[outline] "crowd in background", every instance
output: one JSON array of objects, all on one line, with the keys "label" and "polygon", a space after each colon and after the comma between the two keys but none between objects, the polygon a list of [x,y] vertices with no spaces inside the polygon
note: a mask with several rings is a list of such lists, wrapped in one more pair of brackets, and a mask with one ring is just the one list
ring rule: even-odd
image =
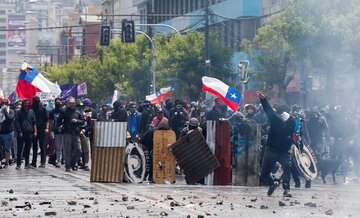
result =
[{"label": "crowd in background", "polygon": [[[172,129],[178,139],[191,129],[201,127],[208,120],[228,119],[232,126],[231,140],[233,157],[242,153],[244,149],[244,142],[255,134],[256,124],[261,126],[262,147],[266,147],[266,135],[270,128],[268,119],[262,107],[255,104],[247,104],[234,113],[228,110],[227,106],[219,99],[215,99],[211,108],[206,108],[202,102],[186,102],[170,98],[161,104],[152,104],[148,101],[136,102],[128,102],[116,101],[112,104],[98,106],[89,99],[77,100],[71,97],[64,101],[59,98],[49,100],[45,106],[37,96],[30,100],[26,99],[11,104],[6,100],[2,100],[0,112],[0,158],[2,162],[1,168],[7,168],[14,163],[19,171],[24,163],[25,169],[33,169],[37,167],[44,167],[49,164],[59,168],[64,165],[65,171],[75,171],[79,169],[89,170],[89,162],[91,149],[93,145],[93,133],[94,121],[107,121],[128,122],[127,127],[131,140],[143,143],[147,148],[151,150],[149,132],[159,129]],[[360,172],[360,150],[357,135],[359,129],[360,117],[359,112],[338,106],[328,106],[321,108],[316,107],[303,109],[298,106],[274,105],[275,110],[286,111],[293,116],[301,116],[303,123],[303,141],[311,147],[318,161],[328,159],[340,159],[349,164],[358,176]],[[233,158],[233,166],[236,166],[236,158]],[[300,181],[296,179],[296,186],[300,186]]]}]

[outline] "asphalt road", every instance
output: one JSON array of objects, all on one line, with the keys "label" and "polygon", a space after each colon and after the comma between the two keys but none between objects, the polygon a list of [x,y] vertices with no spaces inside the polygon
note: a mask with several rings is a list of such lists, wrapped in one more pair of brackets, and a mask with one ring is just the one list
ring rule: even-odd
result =
[{"label": "asphalt road", "polygon": [[297,217],[360,217],[360,180],[356,178],[349,178],[349,183],[336,185],[331,184],[323,185],[316,179],[311,189],[300,188],[291,190],[292,198],[283,198],[281,187],[270,197],[266,196],[267,189],[262,187],[234,187],[206,186],[200,185],[190,186],[178,183],[171,185],[139,184],[123,184],[93,183],[89,182],[90,173],[83,171],[65,173],[63,168],[56,168],[49,166],[43,169],[24,170],[16,171],[12,165],[9,169],[0,169],[0,217],[43,217],[53,215],[57,217],[180,217]]}]

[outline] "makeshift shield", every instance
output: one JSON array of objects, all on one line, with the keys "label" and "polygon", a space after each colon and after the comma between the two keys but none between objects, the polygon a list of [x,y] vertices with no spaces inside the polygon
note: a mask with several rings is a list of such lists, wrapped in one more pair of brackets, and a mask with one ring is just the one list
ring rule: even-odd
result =
[{"label": "makeshift shield", "polygon": [[149,167],[150,165],[150,158],[149,153],[146,148],[140,144],[134,143],[129,143],[126,148],[125,155],[125,179],[127,182],[134,183],[140,183],[144,181],[148,176],[150,171]]},{"label": "makeshift shield", "polygon": [[304,177],[309,180],[312,180],[316,178],[318,173],[315,159],[310,150],[307,146],[303,146],[303,151],[301,152],[295,145],[293,146],[292,147],[293,163],[294,163],[300,175]]}]

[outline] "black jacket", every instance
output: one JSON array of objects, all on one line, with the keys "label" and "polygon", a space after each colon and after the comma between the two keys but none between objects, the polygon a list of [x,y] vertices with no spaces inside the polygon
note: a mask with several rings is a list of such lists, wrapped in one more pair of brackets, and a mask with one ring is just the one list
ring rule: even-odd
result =
[{"label": "black jacket", "polygon": [[292,135],[294,134],[295,126],[295,122],[293,118],[291,117],[286,121],[284,122],[281,117],[277,114],[275,112],[268,102],[266,98],[264,99],[260,99],[260,101],[265,111],[270,122],[270,130],[268,136],[267,146],[275,151],[283,153],[288,152],[292,145]]},{"label": "black jacket", "polygon": [[28,113],[27,111],[26,113],[23,109],[19,109],[21,110],[16,111],[15,120],[15,128],[18,134],[20,133],[25,134],[33,134],[35,130],[34,131],[34,127],[36,124],[36,120],[35,115],[32,109],[29,109]]},{"label": "black jacket", "polygon": [[[62,129],[63,133],[65,133],[73,135],[79,135],[81,126],[83,126],[85,122],[79,111],[74,109],[67,108],[61,112],[57,121],[57,125],[59,125],[55,128]],[[78,121],[75,123],[74,123],[70,120],[75,119]]]},{"label": "black jacket", "polygon": [[0,134],[7,134],[13,131],[14,129],[14,124],[15,114],[14,110],[11,110],[10,108],[9,112],[7,112],[4,110],[0,111],[0,113],[3,113],[5,118],[5,119],[0,125]]}]

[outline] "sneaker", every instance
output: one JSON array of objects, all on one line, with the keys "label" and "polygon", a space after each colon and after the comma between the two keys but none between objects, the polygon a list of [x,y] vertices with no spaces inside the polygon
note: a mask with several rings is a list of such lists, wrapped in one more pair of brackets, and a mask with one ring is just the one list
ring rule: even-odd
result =
[{"label": "sneaker", "polygon": [[30,167],[31,165],[34,169],[35,168],[38,166],[36,164],[30,164]]},{"label": "sneaker", "polygon": [[289,192],[289,190],[285,190],[283,193],[283,197],[287,197],[291,198],[292,196]]},{"label": "sneaker", "polygon": [[89,167],[88,166],[84,166],[83,170],[86,171],[90,171]]},{"label": "sneaker", "polygon": [[38,167],[41,168],[45,168],[45,164],[42,164]]},{"label": "sneaker", "polygon": [[34,169],[34,166],[30,165],[25,165],[24,169]]},{"label": "sneaker", "polygon": [[20,170],[22,168],[20,166],[16,166],[15,168],[16,170]]},{"label": "sneaker", "polygon": [[66,168],[65,171],[66,172],[70,172],[70,168]]},{"label": "sneaker", "polygon": [[70,168],[74,171],[77,171],[78,169],[78,167],[76,166],[74,166]]},{"label": "sneaker", "polygon": [[8,168],[9,164],[5,163],[3,167],[4,169]]},{"label": "sneaker", "polygon": [[311,181],[306,181],[305,188],[311,188]]},{"label": "sneaker", "polygon": [[275,181],[269,188],[268,192],[267,193],[268,196],[271,196],[279,185],[279,182]]},{"label": "sneaker", "polygon": [[300,181],[296,181],[295,184],[295,188],[300,188],[301,184]]},{"label": "sneaker", "polygon": [[59,162],[57,162],[55,166],[56,168],[60,168],[61,167],[61,163]]}]

